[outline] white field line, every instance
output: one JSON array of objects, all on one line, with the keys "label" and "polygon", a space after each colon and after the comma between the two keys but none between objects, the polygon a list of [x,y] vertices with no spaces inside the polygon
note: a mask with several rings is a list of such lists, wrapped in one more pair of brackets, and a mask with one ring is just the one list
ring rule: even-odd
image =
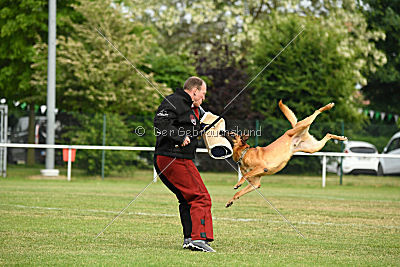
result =
[{"label": "white field line", "polygon": [[[101,213],[118,214],[118,211],[114,211],[91,209],[73,209],[67,208],[47,207],[31,206],[8,204],[4,204],[0,203],[0,206],[5,206],[17,208],[28,209],[50,210],[53,211],[72,211],[88,213]],[[297,221],[296,224],[306,225],[329,226],[340,227],[338,226],[351,227],[379,228],[394,229],[400,229],[400,225],[376,225],[358,224],[340,223],[320,222],[316,222],[308,221],[310,222]],[[276,224],[283,224],[285,221],[279,221],[259,219],[247,218],[233,218],[213,217],[213,220],[227,221],[238,222],[264,222]],[[178,217],[178,214],[153,213],[137,212],[125,212],[126,215],[149,216],[158,217]]]},{"label": "white field line", "polygon": [[325,199],[338,200],[347,201],[349,200],[357,202],[382,202],[395,203],[400,202],[400,200],[389,200],[369,199],[361,199],[347,198],[330,196],[322,195],[315,195],[295,194],[277,194],[269,193],[270,196],[277,197],[299,197],[312,199],[316,198],[317,199]]}]

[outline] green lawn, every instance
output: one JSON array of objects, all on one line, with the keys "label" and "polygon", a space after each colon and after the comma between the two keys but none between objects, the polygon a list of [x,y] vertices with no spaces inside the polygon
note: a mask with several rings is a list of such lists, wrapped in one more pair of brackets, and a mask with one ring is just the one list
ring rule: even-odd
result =
[{"label": "green lawn", "polygon": [[237,178],[234,173],[201,173],[213,199],[214,234],[216,240],[212,244],[218,253],[201,253],[181,249],[182,240],[177,201],[161,182],[154,183],[95,241],[96,236],[152,179],[152,171],[136,171],[131,178],[107,178],[103,181],[97,178],[73,176],[72,181],[41,179],[37,175],[38,169],[10,168],[9,177],[0,179],[0,265],[151,265],[162,266],[169,265],[246,266],[269,265],[302,265],[325,266],[349,265],[364,266],[400,266],[400,177],[345,176],[343,186],[338,185],[338,176],[328,176],[327,187],[321,189],[321,177],[277,175],[263,178],[260,191],[307,237],[302,239],[255,191],[246,195],[228,209],[223,206],[234,194],[233,186]]}]

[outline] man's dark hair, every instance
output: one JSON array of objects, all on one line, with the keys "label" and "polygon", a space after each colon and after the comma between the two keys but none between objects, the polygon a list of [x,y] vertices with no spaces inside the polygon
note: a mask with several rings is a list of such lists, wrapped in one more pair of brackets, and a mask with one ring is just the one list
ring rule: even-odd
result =
[{"label": "man's dark hair", "polygon": [[200,78],[193,76],[192,76],[185,81],[183,89],[186,90],[190,91],[195,87],[199,90],[201,90],[201,86],[203,85],[204,81]]}]

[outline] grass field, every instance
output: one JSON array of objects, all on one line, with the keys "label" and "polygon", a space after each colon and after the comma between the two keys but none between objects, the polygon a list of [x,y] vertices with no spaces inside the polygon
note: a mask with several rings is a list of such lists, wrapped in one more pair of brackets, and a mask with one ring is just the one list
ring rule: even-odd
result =
[{"label": "grass field", "polygon": [[61,180],[46,180],[36,176],[38,171],[25,168],[9,169],[9,177],[0,181],[0,265],[133,265],[152,266],[193,265],[220,266],[300,265],[327,266],[400,266],[400,177],[345,176],[343,186],[338,185],[338,176],[328,176],[327,187],[321,189],[321,178],[317,176],[298,177],[279,175],[263,178],[261,191],[307,238],[300,237],[255,191],[246,195],[228,209],[223,206],[234,194],[233,186],[237,178],[234,173],[201,173],[213,200],[214,233],[216,241],[212,244],[218,253],[201,253],[181,249],[182,238],[176,199],[161,182],[154,183],[95,241],[96,236],[152,179],[152,171],[136,171],[131,178],[107,178],[103,181],[98,178],[73,178],[72,182]]}]

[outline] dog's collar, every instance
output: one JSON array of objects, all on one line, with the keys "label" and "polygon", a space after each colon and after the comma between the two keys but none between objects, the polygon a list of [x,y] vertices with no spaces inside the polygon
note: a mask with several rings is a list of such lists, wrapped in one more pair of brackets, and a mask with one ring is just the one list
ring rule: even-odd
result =
[{"label": "dog's collar", "polygon": [[242,160],[244,156],[249,149],[249,147],[246,147],[242,152],[240,157],[238,161],[236,163],[239,165],[241,165]]}]

